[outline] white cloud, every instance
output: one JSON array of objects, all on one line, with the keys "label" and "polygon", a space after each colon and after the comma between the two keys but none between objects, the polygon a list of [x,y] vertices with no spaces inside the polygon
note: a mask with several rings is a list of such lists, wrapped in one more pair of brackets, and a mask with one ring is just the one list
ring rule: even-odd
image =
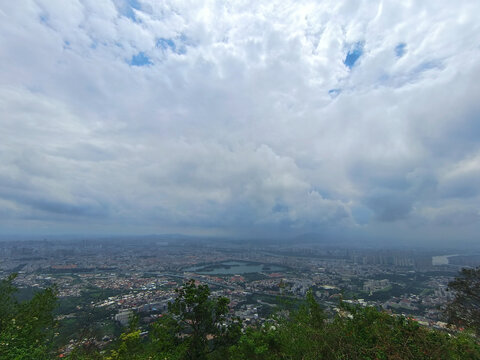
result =
[{"label": "white cloud", "polygon": [[[403,228],[405,236],[437,237],[438,220],[455,211],[455,221],[445,222],[452,230],[467,222],[470,227],[464,239],[480,228],[475,212],[480,199],[476,166],[479,150],[478,99],[480,79],[480,26],[476,18],[480,5],[477,1],[371,2],[343,1],[257,2],[138,1],[139,9],[130,8],[128,1],[22,1],[0,4],[0,128],[4,139],[0,145],[0,202],[10,215],[1,221],[10,229],[35,216],[35,225],[77,230],[94,218],[98,229],[122,231],[123,226],[160,232],[164,229],[228,229],[251,228],[274,232],[308,232],[324,228],[364,232],[368,234],[384,233],[388,227]],[[349,49],[363,43],[362,55],[351,69],[343,64]],[[140,52],[149,59],[149,66],[130,66],[129,61]],[[373,214],[366,223],[351,215],[359,211]],[[397,44],[406,44],[401,58],[395,51]],[[337,96],[328,93],[334,88]]]}]

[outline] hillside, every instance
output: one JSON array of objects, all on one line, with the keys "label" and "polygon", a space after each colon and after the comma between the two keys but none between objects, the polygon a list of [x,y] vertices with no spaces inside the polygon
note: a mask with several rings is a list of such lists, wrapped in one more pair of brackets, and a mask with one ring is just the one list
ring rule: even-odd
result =
[{"label": "hillside", "polygon": [[12,284],[14,275],[1,282],[0,303],[0,359],[53,359],[58,357],[72,359],[103,359],[107,360],[134,359],[256,359],[260,360],[279,359],[480,359],[480,344],[472,332],[450,333],[421,326],[415,320],[388,314],[371,307],[361,308],[340,302],[337,314],[332,319],[327,317],[311,292],[307,293],[305,300],[300,306],[288,305],[265,323],[246,327],[240,320],[229,313],[228,298],[212,298],[208,285],[198,285],[192,280],[177,290],[177,297],[169,306],[169,311],[145,331],[141,332],[136,318],[132,317],[129,327],[109,348],[100,349],[93,339],[85,338],[81,345],[68,354],[60,353],[51,346],[56,326],[52,314],[55,304],[55,289],[51,288],[36,294],[32,300],[20,303],[16,302],[13,296],[16,290]]}]

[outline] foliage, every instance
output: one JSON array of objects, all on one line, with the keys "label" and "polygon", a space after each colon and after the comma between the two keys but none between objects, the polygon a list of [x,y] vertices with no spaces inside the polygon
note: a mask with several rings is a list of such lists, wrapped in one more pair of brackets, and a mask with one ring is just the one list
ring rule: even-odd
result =
[{"label": "foliage", "polygon": [[53,336],[54,322],[53,311],[56,305],[56,289],[52,287],[36,293],[31,300],[19,303],[14,296],[18,289],[12,284],[17,274],[13,274],[8,277],[0,281],[0,359],[33,359],[38,360],[51,358],[51,345]]},{"label": "foliage", "polygon": [[[78,348],[69,355],[70,360],[141,360],[145,359],[194,360],[239,360],[243,359],[262,360],[286,359],[290,360],[341,359],[480,359],[480,345],[474,336],[464,333],[453,336],[445,332],[429,329],[419,325],[416,321],[400,316],[394,316],[370,307],[363,308],[341,303],[335,316],[329,320],[311,291],[307,293],[305,301],[301,304],[285,308],[260,326],[242,329],[242,322],[229,316],[228,299],[221,297],[213,297],[207,285],[198,285],[192,280],[177,290],[177,297],[169,306],[169,313],[162,316],[144,332],[138,328],[138,319],[132,317],[130,325],[109,350],[103,351],[85,346]],[[52,314],[55,304],[55,289],[51,288],[38,293],[30,301],[18,303],[13,296],[16,290],[12,283],[15,277],[11,276],[0,283],[0,359],[51,359],[53,355],[50,346],[54,323]],[[462,272],[462,283],[455,289],[465,289],[463,295],[468,297],[478,284],[470,279],[479,273]]]},{"label": "foliage", "polygon": [[148,353],[158,355],[162,355],[164,359],[176,360],[185,359],[187,352],[187,343],[179,335],[181,332],[181,327],[178,321],[169,314],[163,316],[150,327],[150,343],[148,347]]},{"label": "foliage", "polygon": [[230,346],[236,342],[241,334],[241,323],[236,319],[227,318],[229,299],[222,297],[215,298],[211,296],[209,287],[205,285],[195,285],[194,280],[190,280],[182,287],[176,290],[177,297],[169,305],[169,313],[164,315],[149,328],[147,339],[142,339],[135,322],[131,322],[128,330],[120,336],[120,340],[115,349],[111,351],[107,359],[112,360],[135,359],[168,359],[172,360],[203,359],[217,359],[224,358]]},{"label": "foliage", "polygon": [[458,326],[472,329],[474,331],[480,336],[480,267],[474,269],[463,269],[458,277],[453,281],[449,283],[449,289],[455,291],[455,298],[447,307],[447,314],[449,322]]},{"label": "foliage", "polygon": [[429,329],[421,326],[415,321],[401,316],[393,316],[371,307],[361,308],[342,303],[337,314],[331,322],[327,321],[320,307],[310,292],[305,304],[297,311],[291,313],[288,317],[276,318],[272,324],[255,329],[249,329],[230,350],[230,358],[235,360],[246,359],[264,360],[277,359],[412,359],[480,359],[480,347],[473,338],[467,335],[452,337],[447,333]]},{"label": "foliage", "polygon": [[225,297],[213,298],[210,297],[210,288],[206,285],[200,285],[196,286],[194,280],[190,280],[182,287],[176,290],[177,296],[174,302],[169,304],[169,311],[179,322],[181,332],[189,335],[185,341],[187,344],[187,358],[192,359],[205,359],[207,355],[234,340],[235,334],[239,334],[239,330],[238,321],[231,321],[227,326],[227,317],[229,300]]}]

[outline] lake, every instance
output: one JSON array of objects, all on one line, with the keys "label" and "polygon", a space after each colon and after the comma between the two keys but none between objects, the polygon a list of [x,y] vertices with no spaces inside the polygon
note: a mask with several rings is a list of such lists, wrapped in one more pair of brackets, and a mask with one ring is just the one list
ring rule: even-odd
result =
[{"label": "lake", "polygon": [[239,275],[249,273],[274,272],[279,272],[287,270],[285,267],[277,265],[252,263],[237,261],[227,261],[219,263],[202,265],[190,267],[184,271],[199,273],[197,274],[218,275],[233,275],[237,274]]}]

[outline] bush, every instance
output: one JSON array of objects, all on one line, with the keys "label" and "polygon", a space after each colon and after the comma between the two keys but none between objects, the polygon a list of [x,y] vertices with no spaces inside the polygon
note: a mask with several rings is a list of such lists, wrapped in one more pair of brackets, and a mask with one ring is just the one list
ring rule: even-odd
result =
[{"label": "bush", "polygon": [[0,358],[5,360],[10,359],[22,360],[33,359],[31,360],[52,359],[52,349],[51,347],[53,335],[54,323],[53,311],[56,305],[56,295],[57,293],[55,288],[48,288],[35,294],[31,300],[18,303],[14,296],[18,289],[12,284],[17,274],[13,274],[8,277],[0,281]]}]

